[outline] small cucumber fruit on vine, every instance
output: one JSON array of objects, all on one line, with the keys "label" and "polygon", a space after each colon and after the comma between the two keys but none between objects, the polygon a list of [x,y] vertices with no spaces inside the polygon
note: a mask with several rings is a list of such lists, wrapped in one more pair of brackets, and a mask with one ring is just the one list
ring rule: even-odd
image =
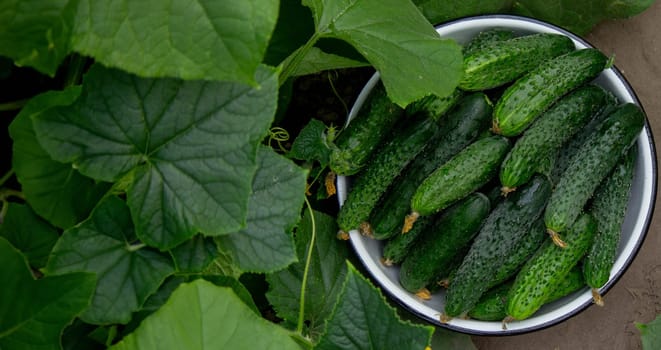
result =
[{"label": "small cucumber fruit on vine", "polygon": [[635,141],[644,126],[645,116],[641,108],[632,103],[624,103],[614,109],[606,119],[599,125],[585,142],[570,159],[567,168],[560,178],[549,201],[544,215],[547,230],[557,245],[564,246],[560,234],[570,226],[581,212],[599,184],[615,166],[621,157]]},{"label": "small cucumber fruit on vine", "polygon": [[578,50],[547,60],[509,86],[495,105],[493,125],[492,129],[495,133],[510,137],[517,136],[525,130],[541,113],[547,109],[557,100],[567,93],[591,80],[604,70],[609,63],[608,58],[597,49],[587,48]]}]

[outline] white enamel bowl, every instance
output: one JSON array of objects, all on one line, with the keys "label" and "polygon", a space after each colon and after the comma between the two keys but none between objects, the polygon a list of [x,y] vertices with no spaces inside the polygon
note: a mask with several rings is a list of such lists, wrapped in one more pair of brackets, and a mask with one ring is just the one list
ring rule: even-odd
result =
[{"label": "white enamel bowl", "polygon": [[[592,304],[592,295],[587,287],[552,303],[545,305],[529,319],[509,323],[504,331],[501,322],[489,322],[473,320],[454,319],[447,323],[441,323],[438,318],[444,307],[444,292],[436,293],[429,301],[422,301],[402,288],[398,281],[398,266],[386,267],[380,263],[383,243],[363,236],[356,231],[350,231],[350,241],[356,253],[373,279],[379,284],[388,295],[403,307],[423,319],[433,324],[469,334],[488,335],[518,334],[542,329],[563,321],[577,314]],[[635,143],[639,152],[631,197],[623,228],[618,254],[608,282],[601,290],[602,294],[610,289],[622,275],[635,257],[645,238],[653,211],[656,190],[657,168],[654,141],[648,124]],[[489,15],[461,19],[436,27],[441,37],[452,38],[460,43],[464,43],[481,31],[495,27],[511,29],[520,34],[526,34],[542,32],[563,34],[573,39],[577,48],[592,47],[589,43],[573,34],[550,24],[529,18],[505,15]],[[640,105],[634,91],[615,66],[602,72],[595,82],[614,93],[623,102],[632,102]],[[350,112],[349,121],[355,116],[373,87],[380,80],[377,72],[367,83],[358,97]],[[337,182],[339,204],[344,203],[350,184],[350,178],[338,177]]]}]

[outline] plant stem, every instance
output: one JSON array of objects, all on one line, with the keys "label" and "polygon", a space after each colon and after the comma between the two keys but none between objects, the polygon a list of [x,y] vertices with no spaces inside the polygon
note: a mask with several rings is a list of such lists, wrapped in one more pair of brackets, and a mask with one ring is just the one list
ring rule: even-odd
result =
[{"label": "plant stem", "polygon": [[292,333],[291,336],[298,344],[306,349],[313,349],[314,345],[309,339],[301,335],[296,333]]},{"label": "plant stem", "polygon": [[295,51],[281,63],[283,67],[279,77],[279,84],[283,85],[286,80],[293,74],[300,63],[321,36],[318,32],[315,32],[306,43]]},{"label": "plant stem", "polygon": [[4,188],[0,189],[0,200],[5,200],[5,199],[13,196],[22,200],[25,200],[25,197],[23,193],[19,191],[7,188]]},{"label": "plant stem", "polygon": [[30,99],[20,99],[22,100],[18,100],[2,103],[0,103],[0,111],[9,111],[18,110],[22,108],[29,100]]},{"label": "plant stem", "polygon": [[305,294],[309,269],[316,237],[316,226],[314,214],[312,207],[307,198],[308,197],[304,197],[305,202],[311,219],[312,231],[310,241],[306,258],[302,281],[301,286],[300,297],[299,314],[297,328],[297,333],[302,335],[304,320],[305,310]]},{"label": "plant stem", "polygon": [[87,62],[87,58],[77,54],[73,54],[70,59],[68,63],[68,68],[64,80],[63,84],[65,88],[74,85],[80,84],[80,81]]},{"label": "plant stem", "polygon": [[5,182],[9,180],[14,174],[15,173],[13,168],[12,168],[0,178],[0,186],[3,186]]}]

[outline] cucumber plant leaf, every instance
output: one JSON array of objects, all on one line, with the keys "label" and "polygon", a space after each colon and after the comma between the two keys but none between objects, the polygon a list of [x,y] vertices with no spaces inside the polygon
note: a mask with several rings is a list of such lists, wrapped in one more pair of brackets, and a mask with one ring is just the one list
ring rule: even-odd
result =
[{"label": "cucumber plant leaf", "polygon": [[67,106],[73,104],[80,94],[81,90],[79,86],[74,86],[61,91],[52,90],[33,97],[14,119],[9,127],[9,134],[13,140],[12,149],[12,165],[27,201],[36,213],[61,229],[73,226],[87,217],[100,198],[110,187],[109,183],[98,182],[82,175],[69,164],[63,163],[53,160],[40,144],[34,130],[31,118],[35,117],[57,106]]},{"label": "cucumber plant leaf", "polygon": [[236,83],[140,78],[125,72],[94,65],[85,77],[81,96],[73,105],[52,108],[34,118],[35,131],[41,143],[53,158],[62,162],[71,162],[81,173],[96,179],[125,184],[128,202],[139,239],[146,243],[164,250],[170,249],[199,232],[208,235],[220,235],[236,231],[244,226],[252,179],[256,169],[257,145],[266,133],[274,115],[277,97],[277,80],[274,70],[262,67],[256,76],[260,89]]},{"label": "cucumber plant leaf", "polygon": [[356,60],[332,53],[328,53],[317,47],[312,47],[298,64],[292,75],[297,76],[312,74],[323,71],[333,69],[339,69],[370,66],[368,62]]},{"label": "cucumber plant leaf", "polygon": [[311,258],[309,264],[304,303],[304,319],[307,326],[307,336],[314,340],[318,340],[324,329],[325,320],[329,318],[344,282],[347,270],[345,261],[348,255],[347,242],[336,239],[337,225],[333,217],[318,211],[314,211],[314,226],[312,222],[312,218],[308,211],[305,211],[301,222],[296,231],[296,250],[299,261],[291,265],[284,270],[266,275],[269,288],[266,297],[277,312],[278,316],[296,325],[300,309],[301,289],[308,251],[314,229],[316,229],[315,241]]},{"label": "cucumber plant leaf", "polygon": [[378,70],[390,97],[398,105],[405,106],[409,103],[429,94],[445,96],[456,88],[462,69],[461,47],[454,40],[442,39],[413,3],[401,0],[303,0],[304,4],[311,8],[315,20],[316,34],[320,37],[331,37],[343,40],[351,44],[372,65]]},{"label": "cucumber plant leaf", "polygon": [[69,54],[70,46],[71,25],[75,17],[75,4],[79,1],[63,0],[51,0],[47,1],[35,0],[3,0],[0,4],[0,54],[12,58],[17,66],[30,66],[41,72],[50,76],[54,76],[61,61]]},{"label": "cucumber plant leaf", "polygon": [[654,320],[648,323],[635,323],[635,325],[639,330],[641,335],[642,347],[643,350],[650,350],[657,349],[661,348],[661,316],[657,316]]},{"label": "cucumber plant leaf", "polygon": [[316,160],[320,162],[321,166],[324,166],[328,164],[331,151],[327,142],[326,133],[327,127],[323,122],[317,119],[311,119],[305,127],[300,132],[293,143],[291,149],[287,155],[292,158],[301,160],[312,161]]},{"label": "cucumber plant leaf", "polygon": [[453,19],[481,14],[500,13],[509,10],[512,4],[512,0],[463,0],[459,1],[435,0],[413,0],[412,2],[418,7],[423,15],[433,24],[439,24]]},{"label": "cucumber plant leaf", "polygon": [[10,202],[5,216],[3,220],[0,224],[0,235],[6,239],[15,247],[23,253],[27,259],[31,267],[38,268],[45,266],[52,248],[55,244],[59,237],[58,231],[52,226],[35,214],[28,205]]},{"label": "cucumber plant leaf", "polygon": [[348,272],[337,303],[329,320],[326,325],[326,331],[315,348],[319,350],[342,349],[425,349],[430,343],[434,327],[418,325],[400,319],[395,309],[388,305],[383,295],[348,262]]},{"label": "cucumber plant leaf", "polygon": [[252,272],[269,272],[279,270],[296,261],[296,256],[294,242],[291,232],[299,220],[305,192],[307,172],[291,161],[277,154],[270,147],[262,146],[258,152],[258,168],[252,184],[252,191],[248,207],[247,226],[243,229],[229,235],[216,237],[219,247],[231,256],[231,261],[243,271]]},{"label": "cucumber plant leaf", "polygon": [[118,323],[124,324],[130,321],[131,313],[139,310],[147,298],[156,291],[166,278],[174,272],[172,261],[168,256],[143,245],[137,244],[129,211],[124,201],[114,196],[109,196],[99,203],[89,218],[80,224],[65,231],[54,247],[46,268],[47,276],[79,271],[97,273],[97,285],[90,307],[81,315],[81,319],[88,323],[100,325]]},{"label": "cucumber plant leaf", "polygon": [[65,327],[73,321],[76,316],[88,306],[94,290],[96,279],[94,274],[90,273],[78,272],[56,276],[49,276],[35,280],[23,255],[5,239],[0,236],[0,279],[4,285],[0,289],[0,346],[2,350],[29,349],[57,350],[61,349],[60,338]]},{"label": "cucumber plant leaf", "polygon": [[201,279],[188,283],[181,284],[172,294],[167,302],[161,308],[145,319],[135,331],[110,348],[116,350],[160,349],[164,350],[175,349],[249,349],[300,350],[299,346],[292,339],[286,330],[262,318],[245,305],[230,288],[217,286],[207,281]]},{"label": "cucumber plant leaf", "polygon": [[205,269],[211,263],[217,258],[219,254],[213,238],[197,235],[169,251],[172,257],[178,273],[199,273]]}]

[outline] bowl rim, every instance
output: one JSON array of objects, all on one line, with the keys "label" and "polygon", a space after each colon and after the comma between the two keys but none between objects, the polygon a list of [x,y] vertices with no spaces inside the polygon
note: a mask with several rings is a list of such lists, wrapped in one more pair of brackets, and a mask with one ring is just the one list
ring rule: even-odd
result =
[{"label": "bowl rim", "polygon": [[[621,269],[618,270],[600,290],[601,294],[605,295],[620,279],[630,267],[633,261],[638,254],[647,235],[652,221],[656,203],[658,169],[655,142],[646,112],[639,98],[629,82],[614,63],[610,68],[616,77],[622,84],[624,88],[635,104],[641,108],[646,116],[644,128],[647,138],[647,145],[650,151],[652,176],[651,187],[651,202],[645,215],[640,235],[634,243],[630,253],[626,258]],[[419,313],[397,296],[395,292],[383,286],[383,282],[376,276],[365,261],[367,257],[356,254],[371,276],[380,285],[385,293],[401,307],[410,313],[436,326],[468,334],[484,336],[508,336],[528,333],[548,328],[565,321],[579,314],[593,304],[591,300],[587,300],[566,313],[551,319],[529,327],[511,329],[496,331],[483,330],[458,326],[451,323],[440,323],[438,320]],[[482,15],[467,16],[444,22],[434,26],[436,30],[452,25],[456,25],[463,22],[491,20],[504,21],[527,22],[559,32],[567,36],[586,47],[595,48],[590,42],[566,29],[545,21],[525,16],[505,14],[486,14]],[[361,90],[361,94],[367,89],[371,89],[380,79],[379,72],[375,72]],[[356,252],[355,238],[360,238],[360,234],[353,229],[350,233],[352,246]],[[337,182],[345,181],[343,176],[338,176]],[[341,205],[344,199],[338,194],[338,201]]]}]

